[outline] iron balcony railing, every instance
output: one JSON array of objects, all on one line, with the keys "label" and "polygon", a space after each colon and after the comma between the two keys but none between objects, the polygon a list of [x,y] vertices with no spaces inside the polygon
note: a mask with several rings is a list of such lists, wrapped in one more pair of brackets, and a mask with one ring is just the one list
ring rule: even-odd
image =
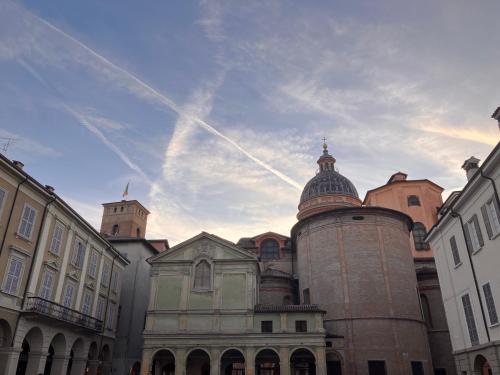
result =
[{"label": "iron balcony railing", "polygon": [[62,321],[63,321],[98,332],[102,330],[102,321],[90,316],[48,300],[38,297],[28,297],[25,306],[24,311],[27,312],[36,313]]}]

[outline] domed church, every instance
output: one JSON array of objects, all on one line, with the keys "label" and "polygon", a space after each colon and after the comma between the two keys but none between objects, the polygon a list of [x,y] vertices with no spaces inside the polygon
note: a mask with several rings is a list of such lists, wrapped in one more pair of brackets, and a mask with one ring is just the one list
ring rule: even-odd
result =
[{"label": "domed church", "polygon": [[238,375],[332,375],[433,374],[433,368],[426,324],[420,303],[411,240],[412,218],[400,211],[382,207],[362,205],[354,184],[335,169],[336,159],[329,154],[326,142],[318,161],[319,171],[304,187],[298,208],[297,221],[289,237],[272,232],[241,238],[236,244],[211,234],[204,232],[148,259],[151,269],[151,291],[144,333],[144,345],[141,369],[143,375],[221,374]]}]

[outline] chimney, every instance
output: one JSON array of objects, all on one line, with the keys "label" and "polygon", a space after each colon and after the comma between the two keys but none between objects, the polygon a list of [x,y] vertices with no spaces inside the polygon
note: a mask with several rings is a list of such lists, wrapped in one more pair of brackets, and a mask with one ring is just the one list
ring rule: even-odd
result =
[{"label": "chimney", "polygon": [[479,168],[478,162],[479,164],[480,159],[478,159],[473,156],[472,155],[469,159],[465,160],[462,166],[462,167],[466,172],[467,179],[470,180],[475,173]]},{"label": "chimney", "polygon": [[24,165],[21,161],[13,160],[12,162],[16,168],[21,169],[19,170],[23,170]]},{"label": "chimney", "polygon": [[494,119],[498,121],[498,126],[500,131],[500,107],[498,107],[494,112],[491,117]]},{"label": "chimney", "polygon": [[50,194],[54,193],[55,190],[54,187],[53,187],[49,185],[45,185],[45,189],[50,193],[52,193]]}]

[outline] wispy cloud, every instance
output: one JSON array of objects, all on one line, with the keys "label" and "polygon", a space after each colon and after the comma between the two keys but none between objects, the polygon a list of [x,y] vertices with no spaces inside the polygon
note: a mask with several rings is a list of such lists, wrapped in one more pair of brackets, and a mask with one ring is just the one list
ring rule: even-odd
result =
[{"label": "wispy cloud", "polygon": [[36,140],[32,139],[24,134],[16,133],[11,132],[0,128],[0,146],[6,145],[9,141],[9,145],[6,154],[8,155],[13,152],[19,152],[23,154],[31,155],[36,156],[53,157],[57,157],[62,156],[60,152],[53,148],[43,144]]}]

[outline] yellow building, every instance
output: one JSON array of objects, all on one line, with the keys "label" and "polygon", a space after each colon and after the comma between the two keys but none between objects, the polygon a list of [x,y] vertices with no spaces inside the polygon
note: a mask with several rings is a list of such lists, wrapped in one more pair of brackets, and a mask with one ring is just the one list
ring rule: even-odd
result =
[{"label": "yellow building", "polygon": [[12,162],[0,154],[0,374],[13,375],[61,375],[106,374],[110,372],[120,293],[120,275],[129,262],[87,222],[54,192],[52,187],[42,185],[23,170],[23,163]]}]

